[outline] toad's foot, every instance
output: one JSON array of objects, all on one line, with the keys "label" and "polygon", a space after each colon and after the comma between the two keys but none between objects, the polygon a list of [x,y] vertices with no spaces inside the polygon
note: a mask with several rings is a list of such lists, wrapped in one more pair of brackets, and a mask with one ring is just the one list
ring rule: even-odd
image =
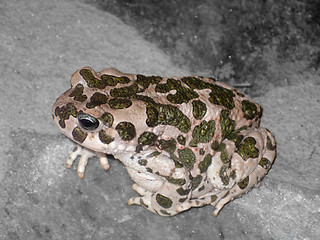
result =
[{"label": "toad's foot", "polygon": [[80,158],[77,170],[78,177],[82,179],[84,175],[85,169],[89,159],[95,156],[97,156],[99,159],[101,164],[106,171],[110,168],[108,160],[104,153],[97,153],[86,149],[78,145],[77,145],[73,151],[70,154],[67,160],[66,164],[66,168],[68,168],[69,169],[72,165],[75,159],[79,156],[80,156]]}]

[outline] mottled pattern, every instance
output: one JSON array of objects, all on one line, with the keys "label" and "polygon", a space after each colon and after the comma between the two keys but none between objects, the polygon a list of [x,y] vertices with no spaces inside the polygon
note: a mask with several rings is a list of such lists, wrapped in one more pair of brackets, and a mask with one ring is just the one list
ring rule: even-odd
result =
[{"label": "mottled pattern", "polygon": [[250,100],[233,88],[210,78],[192,76],[164,78],[157,76],[147,76],[122,73],[115,69],[106,69],[98,73],[87,67],[75,72],[71,79],[71,88],[58,98],[53,107],[53,116],[57,125],[63,133],[82,146],[67,159],[69,166],[80,153],[82,160],[79,164],[78,175],[83,176],[87,159],[97,154],[105,170],[110,168],[105,154],[112,154],[124,164],[134,182],[133,187],[141,196],[129,199],[128,204],[136,204],[162,216],[171,216],[190,208],[210,204],[215,207],[214,216],[229,201],[247,192],[254,186],[258,186],[271,167],[275,157],[275,139],[269,131],[259,126],[262,109],[260,105]]}]

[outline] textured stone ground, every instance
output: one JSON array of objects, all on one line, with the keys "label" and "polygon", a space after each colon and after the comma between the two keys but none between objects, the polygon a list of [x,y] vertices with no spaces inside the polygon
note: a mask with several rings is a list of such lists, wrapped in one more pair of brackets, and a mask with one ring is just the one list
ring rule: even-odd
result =
[{"label": "textured stone ground", "polygon": [[127,198],[137,195],[130,188],[132,182],[121,163],[115,160],[111,162],[111,169],[106,173],[97,161],[90,161],[83,181],[77,178],[76,169],[66,170],[64,166],[69,151],[75,146],[57,130],[51,118],[51,107],[56,98],[69,87],[69,79],[72,73],[79,68],[88,65],[97,70],[112,66],[126,72],[166,75],[189,75],[188,70],[175,67],[167,56],[151,44],[142,39],[135,30],[127,26],[114,16],[86,5],[71,1],[29,0],[27,4],[21,0],[1,1],[0,16],[0,69],[1,73],[0,84],[0,153],[0,239],[272,239],[316,239],[320,234],[319,226],[320,220],[320,129],[318,125],[320,117],[320,85],[308,84],[308,79],[320,83],[319,72],[300,76],[290,74],[289,78],[306,78],[305,85],[276,88],[255,99],[264,106],[263,126],[271,130],[276,136],[278,154],[275,164],[259,188],[225,206],[217,218],[211,216],[213,208],[209,206],[191,210],[170,218],[162,218],[137,206],[126,206]]}]

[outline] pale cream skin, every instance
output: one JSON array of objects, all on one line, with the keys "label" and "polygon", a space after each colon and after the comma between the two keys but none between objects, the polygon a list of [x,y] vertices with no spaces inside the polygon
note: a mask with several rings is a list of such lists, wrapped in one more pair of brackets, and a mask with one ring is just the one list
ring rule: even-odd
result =
[{"label": "pale cream skin", "polygon": [[89,158],[97,156],[105,170],[110,169],[106,154],[111,154],[123,163],[134,183],[132,188],[142,196],[128,199],[128,205],[136,204],[162,216],[171,216],[191,208],[210,204],[216,208],[212,214],[216,216],[225,204],[247,192],[254,186],[258,187],[261,181],[270,169],[276,154],[274,136],[266,129],[259,127],[261,112],[261,107],[228,85],[209,78],[195,77],[183,78],[175,77],[171,78],[147,77],[140,75],[122,73],[115,69],[109,68],[98,73],[88,67],[76,71],[71,78],[71,88],[59,97],[53,107],[53,118],[60,130],[68,137],[78,144],[67,160],[66,165],[69,169],[79,155],[78,176],[82,179]]}]

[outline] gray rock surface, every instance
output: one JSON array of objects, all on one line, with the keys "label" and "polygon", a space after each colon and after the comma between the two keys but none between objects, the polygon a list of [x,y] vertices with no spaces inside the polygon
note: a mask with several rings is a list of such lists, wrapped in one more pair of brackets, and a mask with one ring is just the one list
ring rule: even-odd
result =
[{"label": "gray rock surface", "polygon": [[[320,116],[320,85],[305,85],[277,88],[254,100],[261,103],[264,109],[262,124],[276,135],[278,156],[271,170],[262,183],[261,187],[226,205],[216,219],[212,215],[213,208],[209,206],[188,211],[170,218],[159,217],[138,206],[126,206],[127,199],[137,194],[130,189],[132,182],[121,162],[111,160],[111,169],[106,173],[97,161],[90,161],[83,180],[78,179],[74,165],[69,171],[65,169],[65,160],[75,144],[61,134],[52,121],[51,108],[56,98],[68,88],[70,75],[79,68],[88,65],[99,71],[106,67],[115,67],[124,72],[165,75],[189,75],[188,70],[175,67],[167,56],[153,45],[142,39],[135,30],[127,26],[114,16],[78,2],[70,1],[31,0],[27,1],[2,1],[0,11],[0,69],[1,73],[0,86],[0,157],[0,239],[272,239],[317,239],[320,234],[320,134],[319,122]],[[320,78],[317,74],[309,74],[310,78]]]}]

